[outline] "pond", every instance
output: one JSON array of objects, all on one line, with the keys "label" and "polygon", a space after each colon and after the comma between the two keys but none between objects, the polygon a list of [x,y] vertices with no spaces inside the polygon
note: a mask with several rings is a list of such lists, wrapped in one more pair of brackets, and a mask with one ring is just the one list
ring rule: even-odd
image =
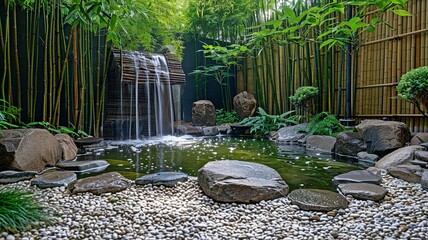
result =
[{"label": "pond", "polygon": [[276,169],[289,186],[291,190],[299,188],[315,188],[331,190],[335,189],[331,181],[333,177],[339,174],[358,169],[363,169],[363,167],[349,162],[333,160],[330,155],[315,154],[306,154],[305,148],[292,145],[280,145],[272,141],[260,139],[221,137],[206,138],[185,136],[181,137],[168,136],[149,140],[109,142],[109,147],[105,151],[79,157],[78,160],[85,160],[104,159],[111,164],[104,172],[117,171],[127,178],[133,180],[144,175],[161,171],[180,171],[192,176],[196,176],[199,169],[205,164],[210,161],[229,159],[260,163]]}]

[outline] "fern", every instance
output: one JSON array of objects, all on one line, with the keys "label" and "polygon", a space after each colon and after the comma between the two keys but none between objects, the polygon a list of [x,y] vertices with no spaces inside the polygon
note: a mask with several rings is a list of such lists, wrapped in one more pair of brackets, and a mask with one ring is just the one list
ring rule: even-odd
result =
[{"label": "fern", "polygon": [[339,120],[333,115],[332,115],[327,112],[321,112],[321,113],[314,115],[313,119],[309,122],[306,129],[306,133],[310,135],[326,135],[335,137],[340,133],[346,130],[344,126],[340,124]]}]

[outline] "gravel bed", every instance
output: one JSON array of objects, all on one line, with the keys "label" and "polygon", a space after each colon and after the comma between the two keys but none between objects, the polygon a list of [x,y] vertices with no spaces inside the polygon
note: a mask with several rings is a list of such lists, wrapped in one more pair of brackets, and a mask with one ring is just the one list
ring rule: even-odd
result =
[{"label": "gravel bed", "polygon": [[350,199],[350,208],[326,213],[299,210],[297,206],[291,204],[287,197],[269,201],[263,201],[257,204],[216,203],[202,193],[194,178],[173,188],[131,185],[133,186],[121,193],[97,195],[87,194],[70,195],[64,187],[43,190],[30,186],[28,181],[2,186],[4,187],[25,188],[35,192],[37,197],[47,208],[52,217],[52,223],[24,232],[11,235],[0,233],[0,239],[167,239],[428,239],[428,192],[422,189],[420,184],[412,184],[385,174],[382,185],[390,191],[381,203]]}]

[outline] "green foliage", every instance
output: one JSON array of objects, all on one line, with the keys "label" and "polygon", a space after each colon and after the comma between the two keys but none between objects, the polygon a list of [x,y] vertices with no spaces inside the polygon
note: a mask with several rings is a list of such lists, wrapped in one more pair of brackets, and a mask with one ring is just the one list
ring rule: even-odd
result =
[{"label": "green foliage", "polygon": [[329,112],[321,112],[321,113],[314,115],[313,119],[309,122],[305,131],[303,131],[310,135],[324,135],[336,137],[338,134],[346,130],[344,126],[340,124],[339,120],[333,115],[328,113]]},{"label": "green foliage", "polygon": [[42,128],[47,130],[53,134],[62,134],[60,133],[67,134],[73,138],[86,137],[90,136],[83,130],[77,130],[77,132],[75,128],[71,123],[71,127],[60,126],[57,128],[48,122],[44,121],[40,121],[42,122],[34,122],[28,123],[24,125],[26,128]]},{"label": "green foliage", "polygon": [[[0,99],[0,129],[2,129],[18,128],[19,126],[13,123],[14,122],[19,122],[19,121],[18,117],[20,113],[20,109],[12,105],[7,101],[3,99]],[[2,135],[0,131],[0,133],[0,138]]]},{"label": "green foliage", "polygon": [[240,119],[236,111],[232,110],[231,111],[227,111],[223,109],[216,109],[216,123],[219,125],[229,123],[235,123],[239,121],[240,121]]},{"label": "green foliage", "polygon": [[48,216],[44,211],[42,206],[35,200],[32,193],[15,190],[0,190],[0,231],[6,231],[17,232],[25,230],[29,227],[33,226],[37,226],[39,222],[48,220]]},{"label": "green foliage", "polygon": [[310,86],[304,86],[297,89],[294,95],[289,97],[290,101],[293,105],[302,106],[304,106],[307,102],[311,100],[318,95],[319,91],[318,88]]},{"label": "green foliage", "polygon": [[294,125],[298,123],[298,122],[294,120],[294,116],[289,116],[295,112],[293,111],[289,111],[284,113],[280,115],[270,115],[266,113],[263,109],[259,107],[258,110],[258,116],[250,117],[243,120],[238,124],[245,126],[251,126],[250,131],[254,136],[258,137],[262,137],[269,134],[272,131],[276,131],[281,128],[290,125]]},{"label": "green foliage", "polygon": [[414,104],[422,114],[426,117],[428,117],[428,66],[424,66],[411,70],[402,76],[399,83],[397,87],[398,96],[401,98]]}]

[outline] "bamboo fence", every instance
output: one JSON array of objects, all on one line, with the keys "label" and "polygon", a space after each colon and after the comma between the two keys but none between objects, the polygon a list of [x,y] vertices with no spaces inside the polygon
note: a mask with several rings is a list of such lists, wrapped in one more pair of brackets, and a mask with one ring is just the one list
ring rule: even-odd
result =
[{"label": "bamboo fence", "polygon": [[[360,40],[360,46],[356,54],[353,58],[352,97],[352,115],[358,122],[364,119],[385,119],[401,121],[407,124],[412,132],[428,132],[428,119],[423,117],[415,106],[397,97],[396,87],[402,75],[411,69],[428,65],[428,4],[426,0],[415,0],[408,3],[408,10],[413,15],[409,17],[400,17],[392,13],[388,13],[385,19],[392,27],[381,25],[376,28],[375,32],[362,34]],[[314,51],[315,44],[308,46],[271,46],[269,53],[276,55],[268,62],[275,62],[276,66],[265,65],[267,57],[248,58],[246,62],[238,73],[237,84],[238,92],[246,90],[258,96],[256,92],[261,90],[265,96],[259,103],[272,113],[278,113],[293,109],[288,102],[288,98],[297,87],[308,85],[320,87],[320,97],[318,103],[318,111],[327,111],[335,114],[340,117],[344,117],[345,111],[345,56],[340,50],[336,49],[331,52],[319,51]],[[264,71],[269,67],[275,69],[277,75],[273,76],[275,85],[267,85],[268,71]]]}]

